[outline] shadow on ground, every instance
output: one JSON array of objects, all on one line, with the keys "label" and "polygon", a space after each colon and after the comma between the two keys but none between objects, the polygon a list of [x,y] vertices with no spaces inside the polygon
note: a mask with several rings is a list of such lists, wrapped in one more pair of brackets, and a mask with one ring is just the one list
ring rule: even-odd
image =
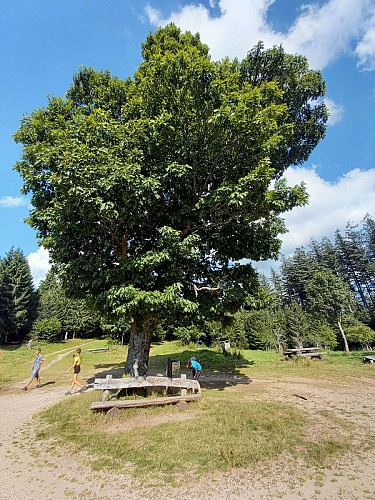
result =
[{"label": "shadow on ground", "polygon": [[[188,378],[192,378],[191,371],[185,367],[185,362],[194,355],[201,364],[203,368],[199,381],[202,389],[214,389],[223,390],[229,387],[241,384],[251,384],[251,379],[242,373],[242,369],[251,366],[255,362],[247,360],[240,354],[235,354],[216,352],[206,349],[197,351],[191,350],[186,350],[182,352],[150,356],[149,363],[148,375],[153,375],[166,376],[166,370],[168,359],[180,362],[180,372],[175,376],[179,377],[181,373],[185,373]],[[115,365],[113,364],[101,364],[95,365],[95,375],[86,381],[91,385],[96,378],[105,378],[108,374],[116,378],[122,377],[124,373],[124,363]]]},{"label": "shadow on ground", "polygon": [[182,352],[173,353],[166,355],[151,356],[149,363],[149,373],[160,371],[163,376],[166,372],[166,367],[168,358],[180,362],[181,373],[186,373],[188,378],[192,378],[191,370],[185,368],[185,362],[193,356],[197,358],[203,369],[199,381],[202,388],[223,390],[228,387],[240,384],[248,384],[252,382],[247,376],[242,373],[242,369],[248,367],[255,362],[247,360],[240,354],[232,354],[228,352],[217,352],[207,349],[201,349],[198,351],[188,349]]},{"label": "shadow on ground", "polygon": [[87,384],[93,384],[96,378],[104,378],[108,375],[112,375],[113,378],[121,378],[124,374],[125,370],[124,363],[117,364],[111,363],[104,363],[100,364],[94,365],[95,375],[87,379]]},{"label": "shadow on ground", "polygon": [[56,381],[49,381],[45,383],[42,383],[40,387],[44,387],[50,385],[52,385],[56,383]]}]

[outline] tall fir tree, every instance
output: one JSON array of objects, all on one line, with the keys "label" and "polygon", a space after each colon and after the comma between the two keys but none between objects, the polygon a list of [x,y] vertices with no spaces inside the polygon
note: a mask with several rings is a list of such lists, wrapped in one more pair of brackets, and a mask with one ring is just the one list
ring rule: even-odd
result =
[{"label": "tall fir tree", "polygon": [[296,249],[292,257],[284,258],[282,262],[281,270],[283,278],[283,283],[286,294],[288,298],[287,302],[291,303],[296,302],[303,309],[305,308],[307,299],[305,285],[317,270],[318,268],[318,264],[316,259],[313,254],[301,247]]},{"label": "tall fir tree", "polygon": [[354,226],[348,223],[345,232],[344,237],[338,230],[336,233],[335,243],[337,251],[340,256],[342,271],[342,276],[349,285],[356,295],[361,304],[367,309],[372,309],[375,305],[375,270],[369,254],[367,250],[363,232],[358,226]]},{"label": "tall fir tree", "polygon": [[12,299],[11,285],[7,274],[5,271],[4,261],[0,259],[0,343],[2,344],[11,338],[15,337],[17,330],[15,320],[15,316],[14,303]]},{"label": "tall fir tree", "polygon": [[14,319],[16,330],[11,336],[11,340],[23,340],[30,331],[36,314],[36,293],[34,287],[30,268],[27,260],[23,252],[19,249],[12,248],[6,255],[3,261],[3,271],[5,275],[5,279],[9,284],[11,299],[13,303]]},{"label": "tall fir tree", "polygon": [[38,321],[48,320],[55,317],[59,322],[61,326],[61,335],[66,334],[72,336],[87,337],[92,336],[98,333],[100,329],[100,317],[98,313],[89,309],[86,303],[83,299],[76,299],[68,298],[65,293],[53,269],[47,273],[45,280],[41,282],[38,292],[39,296]]}]

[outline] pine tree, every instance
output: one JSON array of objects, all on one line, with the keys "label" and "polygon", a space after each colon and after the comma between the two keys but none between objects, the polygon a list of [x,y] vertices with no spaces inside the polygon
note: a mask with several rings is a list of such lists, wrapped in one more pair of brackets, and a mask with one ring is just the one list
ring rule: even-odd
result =
[{"label": "pine tree", "polygon": [[307,309],[311,315],[318,323],[322,321],[333,328],[338,327],[340,333],[344,344],[345,350],[349,352],[349,348],[344,328],[344,323],[348,324],[348,319],[353,318],[356,310],[354,295],[347,284],[340,278],[336,276],[329,270],[321,270],[315,274],[312,278],[306,285],[306,289],[308,298]]},{"label": "pine tree", "polygon": [[283,285],[288,298],[288,303],[296,302],[303,310],[305,308],[307,299],[305,285],[318,269],[319,267],[317,260],[312,253],[307,251],[302,247],[296,249],[294,254],[291,257],[282,259],[281,271],[283,280]]},{"label": "pine tree", "polygon": [[57,319],[62,328],[60,334],[67,333],[73,336],[84,337],[95,335],[100,329],[100,317],[97,312],[90,310],[83,299],[73,299],[67,297],[53,269],[47,273],[45,280],[42,281],[39,288],[39,298],[38,321],[49,320],[53,318]]},{"label": "pine tree", "polygon": [[15,337],[17,330],[15,322],[15,317],[14,304],[12,299],[11,286],[7,275],[4,268],[4,261],[0,259],[0,343],[2,344],[6,342],[9,338]]},{"label": "pine tree", "polygon": [[29,264],[23,252],[19,249],[11,249],[7,254],[3,261],[3,271],[10,288],[11,298],[13,303],[14,317],[16,328],[16,335],[18,340],[23,340],[28,333],[30,332],[36,311],[36,296]]},{"label": "pine tree", "polygon": [[295,300],[291,304],[286,307],[284,311],[285,317],[285,324],[288,340],[288,345],[292,348],[305,346],[312,342],[310,319],[308,315]]},{"label": "pine tree", "polygon": [[367,214],[364,219],[363,222],[364,239],[366,247],[367,252],[372,264],[374,270],[375,264],[375,222],[369,214]]},{"label": "pine tree", "polygon": [[355,293],[358,299],[366,309],[372,309],[375,305],[375,271],[373,263],[366,247],[365,236],[364,232],[359,228],[348,223],[343,237],[339,231],[336,232],[336,238],[335,242],[337,250],[340,256],[341,260],[342,275],[344,279]]}]

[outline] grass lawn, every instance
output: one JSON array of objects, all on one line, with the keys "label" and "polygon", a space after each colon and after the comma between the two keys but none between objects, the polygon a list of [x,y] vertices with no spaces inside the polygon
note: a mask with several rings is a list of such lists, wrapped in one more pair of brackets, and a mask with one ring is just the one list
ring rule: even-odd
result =
[{"label": "grass lawn", "polygon": [[[339,352],[329,352],[323,360],[311,359],[286,360],[281,354],[274,352],[246,350],[236,354],[221,353],[207,347],[183,346],[176,341],[153,344],[150,354],[149,369],[164,375],[168,358],[181,361],[182,370],[188,372],[183,365],[188,358],[195,355],[203,365],[204,373],[225,374],[242,377],[271,379],[284,376],[301,376],[319,378],[330,377],[335,378],[374,376],[374,371],[370,366],[362,363],[362,357],[369,353],[358,351],[349,353]],[[25,344],[14,346],[0,347],[0,384],[21,382],[30,376],[36,347],[41,347],[44,360],[41,375],[43,383],[52,380],[56,383],[66,383],[66,371],[72,363],[72,356],[78,345],[82,350],[82,377],[88,379],[104,376],[108,373],[115,373],[118,377],[123,373],[128,347],[110,343],[106,340],[76,339],[53,344],[43,343],[35,344],[31,350],[27,349]],[[88,350],[97,347],[108,347],[108,351],[92,352]]]},{"label": "grass lawn", "polygon": [[250,378],[259,377],[257,378],[272,379],[287,376],[295,376],[313,378],[346,378],[366,376],[375,376],[375,372],[367,365],[362,362],[362,357],[371,352],[355,351],[349,353],[341,352],[329,352],[321,359],[287,359],[281,354],[275,351],[244,350],[236,354],[221,353],[206,347],[182,347],[179,342],[175,341],[152,346],[149,367],[153,369],[165,370],[166,360],[170,358],[183,362],[194,354],[203,366],[204,371],[216,374],[225,373],[237,376],[246,376]]},{"label": "grass lawn", "polygon": [[[47,343],[35,343],[31,350],[27,349],[25,344],[14,346],[0,347],[0,385],[11,383],[20,383],[24,380],[30,377],[35,353],[37,347],[41,348],[44,361],[40,374],[41,375],[42,383],[65,384],[70,380],[72,374],[66,374],[67,369],[72,365],[74,352],[77,347],[81,347],[83,360],[82,371],[82,375],[83,379],[89,379],[102,373],[113,370],[123,370],[127,349],[119,345],[108,344],[108,340],[80,339],[69,340],[51,344]],[[109,351],[99,352],[89,352],[90,348],[109,347]]]},{"label": "grass lawn", "polygon": [[[222,353],[206,347],[182,346],[177,342],[166,342],[152,345],[149,367],[151,372],[164,374],[167,358],[181,360],[182,372],[188,372],[184,367],[184,361],[194,354],[200,360],[204,369],[202,380],[203,398],[182,410],[174,406],[122,410],[112,419],[103,413],[90,411],[91,402],[100,400],[101,395],[96,391],[68,398],[42,412],[38,417],[37,438],[55,445],[69,446],[72,450],[86,450],[93,468],[110,468],[119,472],[133,473],[136,477],[145,477],[149,474],[158,479],[173,482],[183,470],[199,476],[218,471],[264,463],[284,455],[316,465],[350,448],[350,431],[344,439],[342,434],[310,440],[308,430],[312,424],[311,417],[299,407],[278,401],[257,399],[254,393],[237,390],[234,383],[230,391],[205,386],[205,380],[219,376],[255,380],[278,381],[284,377],[333,380],[375,378],[373,367],[362,363],[363,353],[329,353],[321,360],[286,360],[279,353],[247,350],[240,353]],[[127,347],[109,344],[106,341],[80,340],[41,346],[45,361],[42,374],[43,379],[67,384],[69,377],[65,371],[71,364],[73,352],[79,344],[83,350],[83,378],[89,380],[111,373],[122,377]],[[0,383],[16,382],[28,376],[34,353],[23,347],[0,350]],[[95,347],[109,347],[108,351],[90,353],[89,349]],[[331,418],[327,411],[324,418]],[[197,446],[197,454],[191,451]]]},{"label": "grass lawn", "polygon": [[[217,470],[226,471],[234,467],[243,467],[272,459],[283,453],[298,454],[306,444],[300,432],[307,423],[307,417],[300,411],[285,404],[265,402],[254,405],[252,401],[235,394],[225,394],[212,391],[205,391],[203,399],[183,411],[174,406],[127,410],[110,419],[104,414],[91,412],[89,408],[92,401],[97,400],[97,395],[89,393],[79,397],[72,397],[48,409],[41,414],[41,422],[38,426],[36,438],[70,445],[73,451],[84,449],[91,457],[90,461],[93,468],[131,473],[138,477],[153,477],[159,481],[165,480],[171,483],[183,471],[198,477]],[[143,420],[144,424],[130,431],[128,427],[135,418]],[[345,445],[340,442],[336,442],[336,450]]]}]

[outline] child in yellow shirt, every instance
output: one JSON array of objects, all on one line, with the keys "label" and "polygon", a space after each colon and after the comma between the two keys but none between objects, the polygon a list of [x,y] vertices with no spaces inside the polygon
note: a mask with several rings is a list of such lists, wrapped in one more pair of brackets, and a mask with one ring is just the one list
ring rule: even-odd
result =
[{"label": "child in yellow shirt", "polygon": [[81,355],[81,349],[77,348],[74,356],[74,361],[73,365],[66,371],[69,372],[72,368],[73,370],[73,377],[71,386],[70,391],[67,392],[66,395],[71,395],[74,387],[76,384],[80,388],[81,393],[82,392],[86,389],[86,386],[84,386],[79,382],[78,381],[78,374],[80,373],[82,360]]}]

